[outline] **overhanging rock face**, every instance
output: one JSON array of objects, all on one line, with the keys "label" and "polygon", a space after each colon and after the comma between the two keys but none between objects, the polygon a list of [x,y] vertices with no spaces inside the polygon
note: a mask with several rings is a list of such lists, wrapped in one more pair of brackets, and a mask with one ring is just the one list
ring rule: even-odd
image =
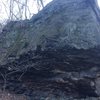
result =
[{"label": "overhanging rock face", "polygon": [[8,56],[12,55],[17,56],[15,55],[19,55],[30,50],[35,50],[38,44],[39,45],[40,45],[43,50],[49,47],[54,49],[61,48],[67,46],[73,47],[77,49],[88,49],[96,47],[100,45],[100,24],[98,15],[99,15],[98,7],[97,7],[96,3],[93,3],[96,1],[90,0],[55,0],[49,4],[40,12],[29,20],[21,21],[17,22],[11,22],[7,24],[3,30],[3,31],[0,38],[1,38],[0,43],[0,58],[2,63]]}]

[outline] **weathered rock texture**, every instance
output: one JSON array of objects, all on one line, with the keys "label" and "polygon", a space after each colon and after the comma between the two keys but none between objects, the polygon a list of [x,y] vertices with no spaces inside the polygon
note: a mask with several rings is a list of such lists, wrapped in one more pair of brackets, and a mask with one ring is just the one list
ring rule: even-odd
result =
[{"label": "weathered rock texture", "polygon": [[18,21],[8,23],[3,30],[2,35],[0,35],[0,59],[1,63],[5,61],[11,55],[16,56],[21,54],[24,52],[26,52],[31,49],[32,50],[36,49],[37,45],[40,45],[42,48],[43,49],[47,48],[48,46],[54,49],[60,48],[64,47],[68,45],[71,47],[74,47],[78,49],[87,49],[95,47],[99,45],[100,43],[100,31],[99,24],[100,26],[99,19],[99,12],[97,6],[96,8],[96,3],[94,3],[94,0],[55,0],[49,4],[40,12],[36,15],[31,18],[31,20],[20,21],[16,22]]},{"label": "weathered rock texture", "polygon": [[[55,0],[49,4],[40,12],[29,20],[9,22],[4,28],[0,36],[0,64],[1,70],[3,74],[7,73],[7,84],[4,88],[10,91],[14,91],[15,93],[28,95],[30,98],[34,96],[33,100],[58,100],[59,97],[62,100],[71,100],[84,98],[89,97],[94,100],[100,97],[100,92],[100,77],[100,53],[99,55],[100,49],[100,25],[99,10],[96,4],[96,0]],[[1,85],[3,84],[1,80]]]}]

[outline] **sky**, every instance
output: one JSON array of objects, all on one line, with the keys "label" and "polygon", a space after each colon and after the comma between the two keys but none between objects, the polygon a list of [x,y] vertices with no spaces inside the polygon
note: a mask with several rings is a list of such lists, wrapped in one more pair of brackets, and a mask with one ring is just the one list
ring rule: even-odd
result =
[{"label": "sky", "polygon": [[[9,4],[8,6],[7,1],[10,1],[8,0],[0,0],[0,21],[2,21],[3,19],[3,21],[8,18],[9,10],[8,11],[9,8]],[[31,12],[31,17],[34,13],[35,15],[38,11],[38,9],[36,5],[37,5],[37,2],[34,2],[37,0],[28,0],[29,2],[28,3],[30,12]],[[18,6],[17,7],[15,2],[14,6],[15,4],[14,9],[14,14],[15,14],[19,13],[17,12]],[[45,7],[48,3],[52,1],[53,0],[43,0],[44,2]],[[19,1],[23,2],[25,0],[19,0]],[[29,12],[27,11],[27,15],[30,15],[28,14]],[[6,4],[6,9],[5,7]],[[41,7],[40,9],[42,9]],[[7,13],[8,13],[8,14],[7,15]],[[17,0],[17,1],[18,1],[18,0]]]},{"label": "sky", "polygon": [[[0,21],[3,20],[3,21],[8,18],[7,13],[10,13],[8,11],[9,7],[6,2],[10,0],[0,0]],[[37,6],[36,2],[32,2],[36,0],[29,0],[29,3],[28,3],[30,11],[32,15],[31,16],[34,14],[36,14],[38,11],[37,7],[36,4]],[[53,0],[44,0],[44,5],[46,5]],[[97,2],[100,9],[100,0],[97,0]],[[15,15],[17,13],[16,9],[18,8],[16,6],[15,9],[14,8],[15,11]],[[7,9],[5,9],[4,4],[5,4]],[[21,1],[25,1],[23,0],[18,0]],[[15,5],[16,5],[16,4],[15,3]],[[40,7],[40,9],[41,9],[41,8]],[[28,14],[28,13],[27,12],[27,14]]]},{"label": "sky", "polygon": [[100,0],[97,0],[99,8],[100,8]]}]

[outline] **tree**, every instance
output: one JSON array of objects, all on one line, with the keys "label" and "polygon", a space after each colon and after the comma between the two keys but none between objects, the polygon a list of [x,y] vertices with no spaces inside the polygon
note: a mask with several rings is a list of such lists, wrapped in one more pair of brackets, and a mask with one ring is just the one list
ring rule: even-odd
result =
[{"label": "tree", "polygon": [[[42,0],[8,0],[5,2],[2,0],[1,1],[1,2],[5,9],[6,14],[9,20],[18,20],[27,19],[31,18],[33,14],[31,13],[30,9],[30,5],[29,5],[31,1],[33,3],[33,7],[35,3],[36,5],[34,6],[37,6],[37,10],[40,11],[44,6],[44,1]],[[35,9],[36,11],[36,8]]]}]

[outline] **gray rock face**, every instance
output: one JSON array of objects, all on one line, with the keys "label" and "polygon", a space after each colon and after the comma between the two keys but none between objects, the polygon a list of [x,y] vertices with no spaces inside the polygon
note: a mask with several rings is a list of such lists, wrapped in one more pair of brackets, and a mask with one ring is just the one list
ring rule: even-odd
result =
[{"label": "gray rock face", "polygon": [[93,48],[99,45],[100,43],[100,33],[98,13],[98,9],[96,6],[95,1],[91,0],[55,0],[49,4],[40,12],[29,20],[22,21],[16,22],[18,21],[8,23],[3,30],[2,34],[0,37],[0,63],[2,63],[10,56],[16,56],[22,54],[23,52],[27,52],[27,51],[36,49],[37,45],[41,45],[42,50],[43,49],[46,49],[48,46],[55,49],[57,48],[61,48],[67,46],[74,47],[78,49],[86,49]]},{"label": "gray rock face", "polygon": [[[49,4],[40,12],[29,20],[9,22],[4,28],[0,34],[0,71],[5,77],[5,74],[9,76],[6,77],[7,83],[5,87],[5,90],[19,94],[23,94],[29,97],[28,99],[31,100],[82,100],[86,97],[86,100],[99,100],[100,94],[100,46],[99,48],[100,42],[100,28],[99,30],[100,25],[99,10],[96,4],[96,0],[54,0]],[[3,86],[3,79],[0,75],[0,88],[4,87]]]},{"label": "gray rock face", "polygon": [[[42,25],[40,27],[44,26],[46,22],[47,24],[47,26],[45,26],[46,30],[45,28],[46,34],[44,35],[48,38],[47,34],[52,34],[48,37],[51,38],[55,37],[58,39],[56,39],[58,43],[59,46],[64,45],[62,46],[68,45],[72,47],[74,47],[80,49],[86,49],[94,47],[98,45],[99,45],[100,36],[99,32],[100,32],[99,28],[99,24],[96,13],[95,12],[92,6],[94,6],[92,2],[84,0],[58,0],[60,1],[55,0],[50,4],[52,5],[49,5],[41,12],[35,17],[33,17],[33,23],[36,19],[34,18],[40,18],[40,20],[38,20],[38,23],[42,21],[46,21],[44,22],[42,22],[44,25],[40,24]],[[47,29],[52,29],[48,31]]]}]

